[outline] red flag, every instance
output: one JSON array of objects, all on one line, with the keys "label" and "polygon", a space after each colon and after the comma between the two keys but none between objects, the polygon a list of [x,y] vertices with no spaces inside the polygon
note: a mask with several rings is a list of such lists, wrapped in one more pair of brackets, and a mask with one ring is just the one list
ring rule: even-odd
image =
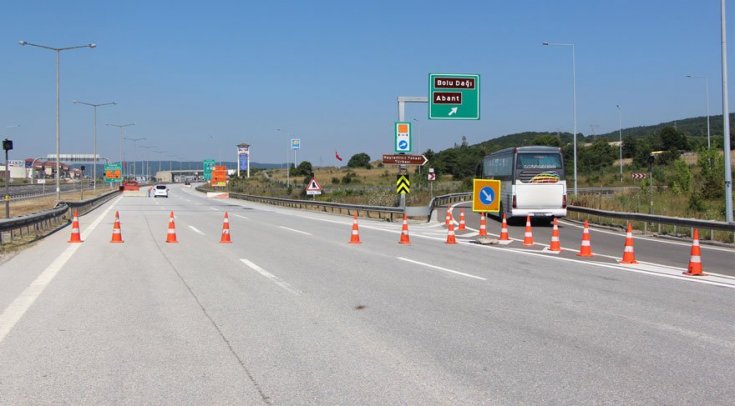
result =
[{"label": "red flag", "polygon": [[343,160],[339,155],[337,151],[335,151],[335,155],[337,160],[341,161]]}]

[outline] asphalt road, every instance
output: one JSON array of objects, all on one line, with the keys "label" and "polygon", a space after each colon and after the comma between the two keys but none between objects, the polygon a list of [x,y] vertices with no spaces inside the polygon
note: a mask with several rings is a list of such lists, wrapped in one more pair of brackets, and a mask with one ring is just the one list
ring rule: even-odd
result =
[{"label": "asphalt road", "polygon": [[[471,234],[461,234],[457,245],[445,245],[446,231],[440,223],[410,224],[411,245],[399,245],[400,224],[359,219],[360,244],[349,244],[352,219],[228,200],[207,200],[194,190],[173,185],[170,199],[122,197],[81,218],[83,244],[68,244],[68,227],[0,264],[0,404],[82,403],[87,404],[578,404],[602,403],[649,404],[731,404],[735,394],[732,377],[735,373],[735,279],[724,276],[684,277],[671,267],[645,264],[634,266],[556,256],[509,246],[484,246],[470,243]],[[120,211],[124,244],[110,244],[115,209]],[[219,244],[224,210],[228,210],[233,244]],[[165,244],[169,212],[174,210],[178,244]]]}]

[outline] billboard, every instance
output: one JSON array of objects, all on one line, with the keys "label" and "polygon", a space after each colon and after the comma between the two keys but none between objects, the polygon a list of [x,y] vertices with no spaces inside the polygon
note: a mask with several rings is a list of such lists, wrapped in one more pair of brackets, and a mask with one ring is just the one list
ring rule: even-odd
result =
[{"label": "billboard", "polygon": [[242,154],[238,155],[238,166],[239,170],[246,171],[247,171],[249,162],[249,154]]},{"label": "billboard", "polygon": [[237,170],[237,176],[239,177],[241,171],[244,171],[249,178],[250,174],[250,166],[249,162],[250,154],[249,144],[242,143],[237,145],[237,157],[238,161]]},{"label": "billboard", "polygon": [[226,166],[214,166],[211,175],[211,186],[226,186],[228,178],[227,170]]}]

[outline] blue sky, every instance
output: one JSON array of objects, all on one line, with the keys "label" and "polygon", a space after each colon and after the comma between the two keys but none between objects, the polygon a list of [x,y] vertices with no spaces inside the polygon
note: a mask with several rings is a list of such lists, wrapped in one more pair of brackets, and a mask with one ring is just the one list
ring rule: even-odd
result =
[{"label": "blue sky", "polygon": [[[75,99],[97,104],[114,100],[118,105],[98,109],[98,153],[115,161],[119,155],[119,131],[103,124],[136,122],[127,131],[128,138],[146,137],[138,145],[152,145],[165,152],[162,156],[138,148],[138,158],[199,160],[207,158],[234,160],[236,143],[251,143],[254,162],[284,162],[287,157],[290,137],[303,139],[297,160],[308,160],[317,165],[333,165],[335,148],[344,158],[363,151],[375,159],[393,151],[393,123],[397,118],[397,96],[427,96],[429,72],[476,73],[481,75],[481,121],[428,121],[426,105],[410,105],[406,119],[413,121],[416,147],[443,150],[466,137],[471,144],[518,131],[572,131],[571,50],[567,47],[543,47],[543,41],[576,43],[578,131],[588,134],[609,132],[618,128],[617,104],[621,104],[623,127],[645,125],[705,114],[704,81],[684,78],[688,72],[709,77],[711,114],[721,114],[720,33],[720,0],[510,1],[208,1],[5,1],[0,8],[0,136],[15,140],[14,158],[37,157],[55,151],[55,53],[18,45],[18,40],[59,47],[95,42],[98,47],[61,53],[61,153],[92,153],[92,109],[71,103]],[[730,67],[735,66],[732,31],[735,26],[735,2],[728,1]],[[126,159],[133,156],[132,143],[127,142]]]}]

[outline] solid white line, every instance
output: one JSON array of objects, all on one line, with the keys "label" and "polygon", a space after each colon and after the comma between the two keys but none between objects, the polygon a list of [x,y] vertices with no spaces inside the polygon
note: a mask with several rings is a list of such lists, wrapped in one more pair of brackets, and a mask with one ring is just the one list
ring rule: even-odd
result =
[{"label": "solid white line", "polygon": [[252,269],[269,279],[277,285],[293,294],[298,295],[302,292],[292,287],[287,283],[283,281],[274,275],[268,272],[259,266],[250,261],[246,259],[240,259],[243,263]]},{"label": "solid white line", "polygon": [[402,257],[397,257],[397,259],[415,264],[425,266],[434,269],[458,275],[476,279],[483,280],[488,280],[485,278],[465,273],[460,272],[445,268],[425,263],[409,259]]},{"label": "solid white line", "polygon": [[281,228],[290,231],[306,235],[312,236],[312,234],[307,232],[302,231],[290,228],[283,226],[278,226]]},{"label": "solid white line", "polygon": [[236,214],[233,215],[242,219],[249,220],[247,217]]},{"label": "solid white line", "polygon": [[203,232],[194,227],[190,225],[188,227],[195,232],[201,235],[206,235]]},{"label": "solid white line", "polygon": [[218,210],[218,208],[212,207],[209,208],[216,211]]},{"label": "solid white line", "polygon": [[[634,235],[634,240],[642,240],[671,245],[686,247],[691,247],[691,242],[679,241],[675,241],[659,238],[649,237],[641,235]],[[626,237],[625,232],[619,233],[614,231],[590,227],[590,230],[598,233],[619,236],[624,239]],[[701,249],[705,249],[723,252],[733,252],[733,250],[729,248],[715,246],[707,244],[700,245]],[[560,223],[569,226],[581,229],[584,227],[580,225],[563,219]]]},{"label": "solid white line", "polygon": [[[71,244],[0,314],[0,344],[14,327],[45,289],[74,254],[83,244]],[[95,219],[86,230],[82,239],[84,240],[97,226],[102,220],[119,201],[123,197],[121,196]]]}]

